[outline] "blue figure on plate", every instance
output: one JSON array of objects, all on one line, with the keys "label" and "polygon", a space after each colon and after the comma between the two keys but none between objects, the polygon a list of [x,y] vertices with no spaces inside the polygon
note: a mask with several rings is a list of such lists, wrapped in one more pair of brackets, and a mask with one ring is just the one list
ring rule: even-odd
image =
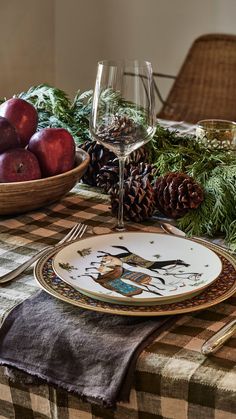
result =
[{"label": "blue figure on plate", "polygon": [[[82,276],[88,276],[92,278],[95,282],[99,284],[105,288],[118,293],[125,296],[130,297],[140,294],[144,291],[148,291],[149,292],[160,296],[164,295],[159,292],[152,290],[148,287],[148,284],[157,289],[162,290],[151,283],[152,277],[145,273],[141,272],[131,271],[124,268],[121,260],[115,256],[107,254],[108,255],[103,256],[101,262],[92,262],[92,264],[99,263],[99,265],[97,268],[93,267],[85,269],[88,271],[91,269],[95,269],[98,271]],[[131,281],[135,284],[126,283],[125,280]],[[163,284],[164,282],[163,278],[158,278]],[[98,277],[93,276],[98,274]]]}]

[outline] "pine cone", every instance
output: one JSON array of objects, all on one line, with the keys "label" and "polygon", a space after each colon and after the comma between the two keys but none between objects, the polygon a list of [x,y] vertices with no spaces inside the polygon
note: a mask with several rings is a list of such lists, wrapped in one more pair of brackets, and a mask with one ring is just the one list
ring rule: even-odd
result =
[{"label": "pine cone", "polygon": [[148,162],[150,159],[150,152],[147,145],[145,145],[137,149],[131,153],[127,160],[129,162],[133,162],[137,163],[144,162]]},{"label": "pine cone", "polygon": [[[101,168],[100,172],[97,176],[97,186],[103,189],[104,192],[109,194],[114,186],[119,182],[119,163],[118,159],[113,159],[115,160],[110,161],[105,165]],[[147,176],[151,184],[156,174],[157,170],[152,164],[142,162],[138,164],[133,162],[131,162],[125,165],[124,177],[125,181],[128,177],[143,176],[141,177]]]},{"label": "pine cone", "polygon": [[137,164],[133,163],[135,162],[130,162],[128,166],[129,174],[130,172],[129,176],[138,176],[147,177],[147,178],[151,184],[152,183],[157,174],[157,168],[151,164],[146,162],[140,162]]},{"label": "pine cone", "polygon": [[82,178],[82,181],[87,184],[93,186],[97,186],[97,174],[99,173],[101,168],[110,160],[115,158],[115,157],[114,153],[113,153],[104,147],[100,144],[96,142],[95,142],[88,141],[81,145],[81,148],[87,152],[90,156],[90,163],[86,172]]},{"label": "pine cone", "polygon": [[[141,176],[137,175],[131,176],[125,180],[124,185],[124,220],[131,220],[136,222],[140,222],[152,216],[155,209],[154,191],[149,180],[148,181],[148,176]],[[118,212],[119,200],[119,189],[118,184],[112,188],[111,193],[111,207],[113,215],[117,216]]]},{"label": "pine cone", "polygon": [[107,142],[113,142],[114,144],[116,138],[122,138],[123,145],[131,145],[137,142],[140,138],[143,138],[145,134],[144,131],[144,127],[140,124],[135,123],[133,119],[125,115],[114,115],[108,118],[105,123],[100,125],[98,129],[97,134],[100,138]]},{"label": "pine cone", "polygon": [[177,218],[181,217],[185,214],[191,209],[196,209],[200,205],[204,198],[203,195],[203,191],[200,185],[191,177],[183,173],[167,173],[166,175],[161,177],[157,178],[154,184],[154,190],[156,205],[160,212],[169,217],[173,218]]},{"label": "pine cone", "polygon": [[[101,168],[99,173],[97,176],[97,186],[102,189],[105,193],[109,194],[110,193],[112,188],[119,182],[119,162],[117,158],[112,160],[111,160],[105,165]],[[125,167],[125,170],[124,177],[127,178],[127,170]]]}]

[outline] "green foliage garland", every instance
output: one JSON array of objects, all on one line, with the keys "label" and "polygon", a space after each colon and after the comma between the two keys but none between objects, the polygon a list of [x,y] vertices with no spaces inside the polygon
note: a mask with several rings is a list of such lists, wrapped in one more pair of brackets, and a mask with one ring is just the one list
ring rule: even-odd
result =
[{"label": "green foliage garland", "polygon": [[[159,174],[162,175],[170,171],[184,172],[190,175],[203,186],[205,193],[205,199],[199,208],[188,213],[178,221],[178,226],[189,235],[207,235],[212,236],[221,232],[232,249],[236,251],[236,156],[234,152],[228,152],[221,150],[209,150],[192,136],[183,136],[176,131],[171,131],[158,125],[151,145],[151,159],[158,169]],[[91,112],[92,96],[92,91],[82,92],[78,91],[73,101],[70,101],[65,91],[44,84],[30,88],[27,92],[23,92],[16,96],[31,102],[38,109],[39,121],[38,129],[46,127],[63,127],[70,131],[78,145],[89,139],[89,117]],[[117,104],[123,108],[127,105],[127,109],[131,112],[129,104],[125,104],[117,96]],[[104,105],[110,97],[111,92],[105,92],[104,97]]]},{"label": "green foliage garland", "polygon": [[228,243],[234,251],[236,248],[236,155],[233,151],[215,150],[210,150],[196,140],[194,136],[182,136],[177,132],[170,131],[158,126],[152,143],[153,149],[152,158],[160,174],[162,175],[169,171],[182,171],[190,175],[202,185],[204,189],[204,201],[198,209],[188,212],[185,216],[178,220],[178,226],[191,236],[207,235],[212,236],[220,232],[225,236]]}]

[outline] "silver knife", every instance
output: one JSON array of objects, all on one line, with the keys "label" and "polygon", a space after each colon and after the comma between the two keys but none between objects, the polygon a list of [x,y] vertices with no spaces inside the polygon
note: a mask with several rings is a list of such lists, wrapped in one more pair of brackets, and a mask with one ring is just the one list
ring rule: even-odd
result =
[{"label": "silver knife", "polygon": [[[214,353],[232,336],[236,333],[236,318],[228,323],[224,326],[216,333],[202,345],[201,352],[205,355],[209,355]],[[161,228],[168,234],[176,235],[177,236],[186,237],[186,235],[183,231],[169,223],[159,221]],[[218,244],[213,243],[215,246],[227,251],[227,249],[222,246]],[[204,241],[208,243],[208,240],[200,238]]]}]

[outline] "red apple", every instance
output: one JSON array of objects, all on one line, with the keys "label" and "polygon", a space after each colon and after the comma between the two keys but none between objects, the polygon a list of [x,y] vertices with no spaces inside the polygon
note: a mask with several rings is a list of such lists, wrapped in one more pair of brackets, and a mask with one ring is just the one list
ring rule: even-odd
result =
[{"label": "red apple", "polygon": [[22,99],[18,98],[12,98],[0,104],[0,116],[6,117],[15,128],[20,140],[20,144],[23,148],[28,144],[29,140],[36,130],[38,122],[38,115],[36,110],[33,105],[26,101]]},{"label": "red apple", "polygon": [[12,149],[0,154],[0,182],[18,182],[38,179],[41,178],[41,173],[39,164],[37,159],[35,155],[29,151],[25,149],[19,148],[15,148],[17,149]]},{"label": "red apple", "polygon": [[5,118],[0,116],[0,153],[1,153],[9,149],[16,148],[20,146],[19,141],[19,139],[15,129],[11,123]]},{"label": "red apple", "polygon": [[31,138],[28,145],[28,149],[36,155],[38,159],[41,169],[42,175],[46,177],[49,176],[53,176],[58,174],[63,173],[73,168],[75,163],[75,143],[73,138],[70,133],[66,130],[62,128],[45,128],[35,133]]}]

